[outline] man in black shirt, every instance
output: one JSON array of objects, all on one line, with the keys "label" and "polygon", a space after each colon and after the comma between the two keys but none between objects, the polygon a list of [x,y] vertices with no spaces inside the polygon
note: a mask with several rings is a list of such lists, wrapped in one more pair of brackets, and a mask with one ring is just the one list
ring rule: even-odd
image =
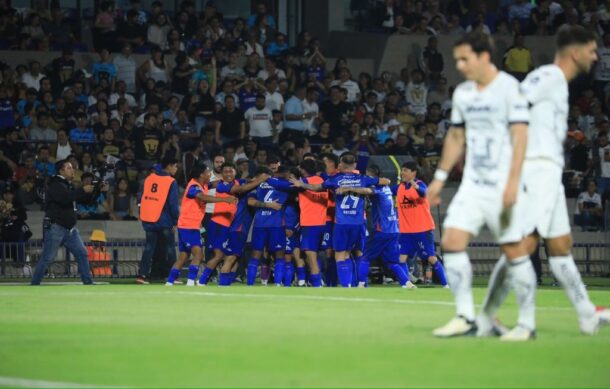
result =
[{"label": "man in black shirt", "polygon": [[216,124],[215,140],[218,144],[223,145],[244,139],[246,130],[244,114],[241,110],[236,107],[235,100],[232,95],[227,95],[225,98],[225,106],[218,114]]},{"label": "man in black shirt", "polygon": [[[82,282],[87,285],[92,283],[86,249],[75,226],[77,219],[75,208],[75,202],[90,202],[94,194],[94,185],[86,185],[76,191],[71,183],[74,177],[74,167],[66,160],[62,160],[56,163],[56,170],[58,174],[52,177],[49,182],[46,193],[46,211],[43,229],[43,251],[32,278],[31,285],[39,285],[47,268],[55,258],[60,246],[65,246],[76,259]],[[108,187],[104,185],[101,190],[107,191]]]},{"label": "man in black shirt", "polygon": [[134,140],[137,159],[142,162],[144,168],[149,168],[155,162],[160,159],[161,153],[162,135],[157,126],[157,119],[155,114],[149,113],[144,116],[144,126],[137,129],[134,135]]},{"label": "man in black shirt", "polygon": [[330,88],[330,100],[325,101],[320,108],[320,112],[322,117],[322,121],[326,121],[330,123],[331,131],[331,136],[334,138],[342,134],[348,122],[348,118],[347,115],[350,108],[349,104],[341,100],[341,92],[340,87],[334,86]]}]

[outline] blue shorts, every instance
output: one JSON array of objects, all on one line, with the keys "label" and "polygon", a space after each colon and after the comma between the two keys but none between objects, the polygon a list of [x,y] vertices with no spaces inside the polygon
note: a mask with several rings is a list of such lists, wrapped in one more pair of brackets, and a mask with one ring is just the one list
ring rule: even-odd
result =
[{"label": "blue shorts", "polygon": [[311,251],[318,252],[320,249],[326,234],[326,225],[324,226],[307,226],[301,227],[301,232],[300,245],[302,250],[307,251]]},{"label": "blue shorts", "polygon": [[178,238],[179,252],[183,252],[190,253],[193,246],[202,247],[202,243],[200,231],[199,229],[188,229],[178,228]]},{"label": "blue shorts", "polygon": [[223,251],[225,255],[230,256],[235,256],[242,257],[244,249],[247,238],[247,234],[242,231],[230,231],[229,236],[226,242],[225,242]]},{"label": "blue shorts", "polygon": [[224,245],[227,241],[229,237],[229,227],[223,226],[212,221],[209,221],[207,229],[207,237],[208,243],[207,247],[211,250],[217,249],[218,250],[224,250]]},{"label": "blue shorts", "polygon": [[286,235],[283,227],[254,227],[252,235],[252,249],[258,251],[263,251],[265,246],[269,252],[277,252],[285,249],[286,243]]},{"label": "blue shorts", "polygon": [[400,233],[400,254],[409,256],[410,257],[418,256],[423,260],[436,255],[435,253],[434,230],[417,233]]},{"label": "blue shorts", "polygon": [[327,221],[325,226],[322,241],[320,245],[320,250],[332,249],[332,239],[333,223],[329,221]]},{"label": "blue shorts", "polygon": [[398,263],[400,254],[399,249],[399,233],[388,233],[376,232],[372,239],[368,241],[365,249],[364,254],[370,261],[380,256],[385,263]]},{"label": "blue shorts", "polygon": [[293,231],[293,235],[290,237],[286,237],[286,241],[285,254],[293,254],[295,248],[300,248],[300,243],[302,236],[300,232],[298,231]]},{"label": "blue shorts", "polygon": [[346,251],[359,250],[363,252],[366,235],[366,225],[345,225],[335,224],[332,239],[334,251]]}]

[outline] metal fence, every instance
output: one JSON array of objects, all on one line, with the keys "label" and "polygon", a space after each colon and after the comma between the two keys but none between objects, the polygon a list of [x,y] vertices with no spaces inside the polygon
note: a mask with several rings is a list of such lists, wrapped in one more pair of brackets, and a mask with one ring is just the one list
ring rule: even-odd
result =
[{"label": "metal fence", "polygon": [[[29,278],[42,253],[42,240],[31,240],[25,243],[0,242],[0,279]],[[106,250],[110,255],[110,262],[90,262],[93,270],[102,266],[111,268],[108,272],[98,272],[98,277],[131,278],[137,276],[138,266],[145,243],[142,239],[141,240],[115,241],[106,243]],[[610,274],[610,244],[596,243],[580,243],[574,245],[573,254],[579,269],[584,276],[606,276]],[[469,254],[473,264],[473,271],[476,276],[488,276],[500,255],[499,244],[472,242],[469,247]],[[61,248],[55,260],[48,268],[48,278],[64,278],[79,277],[76,262],[66,249]],[[546,260],[547,256],[543,246],[539,250],[543,265],[543,274],[550,274]]]}]

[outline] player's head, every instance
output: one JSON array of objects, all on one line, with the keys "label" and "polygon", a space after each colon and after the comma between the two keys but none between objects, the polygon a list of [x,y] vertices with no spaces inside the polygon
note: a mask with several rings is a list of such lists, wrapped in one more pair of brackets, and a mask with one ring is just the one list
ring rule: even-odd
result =
[{"label": "player's head", "polygon": [[276,156],[273,155],[268,157],[267,162],[268,167],[270,168],[273,173],[273,174],[277,174],[280,166],[281,166],[281,162],[277,156]]},{"label": "player's head", "polygon": [[291,172],[291,168],[285,165],[279,165],[277,169],[276,177],[280,177],[288,180]]},{"label": "player's head", "polygon": [[302,175],[300,169],[297,167],[291,167],[289,173],[289,178],[292,179],[292,178],[297,179],[301,178]]},{"label": "player's head", "polygon": [[356,167],[357,162],[357,158],[355,154],[351,152],[346,152],[341,155],[340,160],[340,168],[344,171],[353,171]]},{"label": "player's head", "polygon": [[301,162],[299,166],[301,174],[304,176],[312,176],[316,174],[317,170],[317,165],[315,160],[312,160],[308,159],[310,160],[305,160]]},{"label": "player's head", "polygon": [[166,157],[162,159],[161,164],[161,168],[172,176],[174,176],[176,173],[178,169],[178,161],[176,158],[170,157]]},{"label": "player's head", "polygon": [[235,180],[236,170],[236,165],[231,162],[224,162],[221,167],[222,176],[224,181],[227,182],[232,182]]},{"label": "player's head", "polygon": [[417,175],[418,167],[416,162],[412,161],[408,161],[403,164],[401,168],[401,180],[404,182],[409,182],[415,179]]},{"label": "player's head", "polygon": [[213,169],[216,174],[221,174],[222,170],[222,166],[225,162],[225,158],[224,156],[219,154],[213,157]]},{"label": "player's head", "polygon": [[335,154],[331,153],[324,153],[322,156],[322,161],[325,165],[326,173],[330,174],[336,171],[338,166],[339,161],[337,156]]},{"label": "player's head", "polygon": [[366,175],[372,177],[379,177],[380,175],[380,169],[377,165],[373,164],[371,165],[369,165],[366,170]]},{"label": "player's head", "polygon": [[192,168],[191,175],[191,179],[193,179],[198,180],[201,184],[205,184],[209,182],[211,176],[211,172],[209,168],[205,164],[201,163],[198,164]]},{"label": "player's head", "polygon": [[495,50],[492,38],[485,33],[473,31],[460,38],[454,45],[453,53],[456,64],[456,68],[466,79],[475,81],[480,80],[485,73],[493,63],[492,58]]},{"label": "player's head", "polygon": [[578,25],[567,25],[560,28],[557,32],[556,38],[557,56],[561,58],[569,58],[574,64],[578,73],[589,73],[593,64],[597,59],[597,45],[594,34],[590,31]]},{"label": "player's head", "polygon": [[270,176],[274,174],[273,173],[270,168],[269,168],[266,166],[259,166],[256,171],[254,175],[258,176],[262,174],[266,174]]}]

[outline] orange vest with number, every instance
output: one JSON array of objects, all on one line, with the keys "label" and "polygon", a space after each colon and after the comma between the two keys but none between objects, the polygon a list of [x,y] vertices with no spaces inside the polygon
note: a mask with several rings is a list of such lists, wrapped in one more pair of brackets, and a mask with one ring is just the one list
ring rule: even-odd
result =
[{"label": "orange vest with number", "polygon": [[[235,215],[237,211],[237,203],[232,203],[221,202],[215,203],[214,212],[210,220],[222,226],[230,227]],[[228,193],[218,193],[218,190],[215,195],[215,196],[219,198],[225,198],[232,196]],[[234,185],[238,186],[240,185],[238,180],[234,180]]]},{"label": "orange vest with number", "polygon": [[206,195],[208,194],[208,190],[207,185],[203,186],[196,180],[192,179],[187,186],[182,199],[180,210],[180,215],[177,224],[178,228],[191,229],[195,229],[199,230],[205,214],[206,203],[196,198],[191,199],[186,196],[192,186],[196,186],[200,188],[202,192]]},{"label": "orange vest with number", "polygon": [[171,185],[175,180],[170,176],[162,176],[152,172],[144,181],[144,191],[141,199],[140,214],[141,221],[153,223],[158,221],[165,205]]},{"label": "orange vest with number", "polygon": [[110,264],[110,253],[107,252],[99,247],[87,246],[88,257],[91,267],[92,272],[94,276],[112,276],[112,270]]},{"label": "orange vest with number", "polygon": [[[298,198],[300,209],[300,226],[324,226],[327,218],[327,209],[329,201],[329,196],[327,191],[315,192],[307,190],[299,193]],[[316,176],[306,177],[307,182],[314,185],[323,183],[324,181],[322,177]]]},{"label": "orange vest with number", "polygon": [[400,233],[416,233],[429,231],[435,229],[435,225],[430,210],[429,203],[427,197],[421,197],[412,185],[408,190],[405,183],[400,183],[397,192],[397,209],[399,218],[399,229]]}]

